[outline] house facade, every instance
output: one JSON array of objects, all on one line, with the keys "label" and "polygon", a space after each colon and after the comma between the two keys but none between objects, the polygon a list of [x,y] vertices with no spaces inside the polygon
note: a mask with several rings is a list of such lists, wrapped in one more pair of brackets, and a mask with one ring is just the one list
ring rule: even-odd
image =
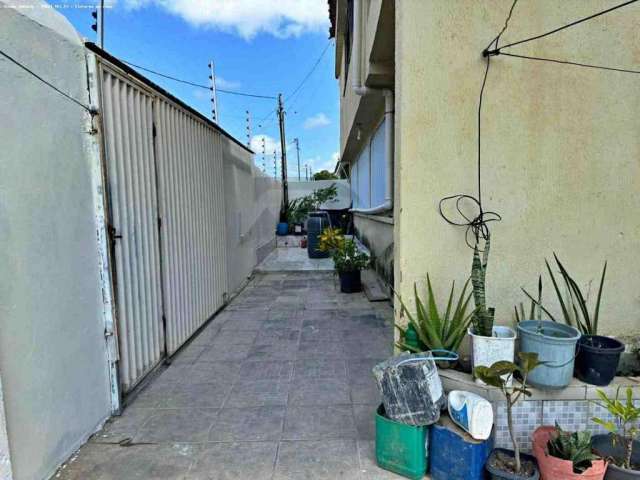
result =
[{"label": "house facade", "polygon": [[[535,291],[539,273],[543,275],[543,299],[556,300],[544,263],[556,253],[580,284],[594,296],[605,260],[608,264],[601,314],[601,333],[628,337],[640,334],[637,249],[640,244],[640,150],[638,109],[640,100],[636,74],[521,58],[538,57],[623,69],[637,69],[639,34],[634,24],[639,7],[633,5],[539,39],[503,50],[521,56],[491,55],[481,111],[481,168],[478,172],[478,117],[479,97],[488,60],[482,53],[504,26],[513,4],[511,0],[458,1],[434,0],[330,0],[331,33],[336,39],[335,71],[340,90],[342,168],[350,173],[356,231],[375,256],[377,269],[407,301],[413,296],[414,283],[423,283],[428,272],[441,299],[454,279],[460,286],[469,275],[473,253],[465,241],[474,238],[465,226],[453,226],[441,216],[441,199],[463,193],[477,199],[479,173],[484,212],[497,212],[502,220],[488,223],[492,238],[487,278],[488,302],[496,307],[496,320],[505,325],[513,322],[514,305],[528,302],[520,287]],[[598,1],[548,2],[517,2],[500,41],[501,46],[533,37],[610,7]],[[455,224],[467,222],[449,200],[442,203],[442,213]],[[470,199],[461,210],[471,220],[478,214],[477,206]]]}]

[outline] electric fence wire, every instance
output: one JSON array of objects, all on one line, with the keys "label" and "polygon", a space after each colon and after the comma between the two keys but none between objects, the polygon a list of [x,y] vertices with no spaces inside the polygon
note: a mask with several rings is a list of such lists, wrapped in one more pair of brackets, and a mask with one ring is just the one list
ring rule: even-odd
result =
[{"label": "electric fence wire", "polygon": [[[208,90],[212,91],[212,87],[182,79],[141,66],[125,60],[120,60],[124,63],[128,65],[144,71],[170,80]],[[266,99],[276,99],[276,96],[261,95],[217,88],[216,89],[217,92],[234,95],[248,97]]]},{"label": "electric fence wire", "polygon": [[76,104],[91,114],[95,113],[93,109],[83,103],[60,89],[42,77],[26,66],[21,63],[17,60],[5,52],[0,49],[0,55],[1,55],[14,64],[31,75],[38,80],[56,92],[70,101]]},{"label": "electric fence wire", "polygon": [[[541,61],[574,66],[633,74],[640,74],[640,70],[610,67],[556,59],[523,55],[504,52],[501,50],[546,37],[637,2],[639,0],[630,0],[541,34],[504,45],[500,48],[499,40],[507,28],[518,0],[514,0],[508,14],[502,29],[483,51],[483,55],[486,59],[486,65],[479,97],[477,117],[477,197],[466,194],[458,194],[445,197],[440,200],[438,208],[440,214],[445,221],[451,225],[467,227],[465,234],[465,241],[469,247],[474,248],[478,245],[480,238],[486,240],[490,235],[488,223],[502,220],[502,218],[497,212],[485,211],[482,204],[481,149],[482,103],[488,75],[491,63],[491,57],[500,55],[528,60]],[[455,209],[463,221],[454,221],[444,213],[444,207],[450,200],[454,202]],[[471,217],[464,213],[464,205],[471,202],[478,211],[478,215]],[[473,234],[474,244],[469,241],[469,233]]]}]

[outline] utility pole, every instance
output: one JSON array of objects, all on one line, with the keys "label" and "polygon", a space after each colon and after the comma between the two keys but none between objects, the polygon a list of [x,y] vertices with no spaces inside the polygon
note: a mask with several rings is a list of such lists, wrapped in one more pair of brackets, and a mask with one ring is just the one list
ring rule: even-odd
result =
[{"label": "utility pole", "polygon": [[214,62],[212,59],[208,65],[210,70],[209,78],[211,83],[210,88],[211,92],[212,114],[212,119],[215,123],[219,124],[219,111],[217,97],[217,93],[215,75],[215,67]]},{"label": "utility pole", "polygon": [[309,180],[308,171],[308,165],[306,164],[304,165],[305,169],[305,176],[307,182]]},{"label": "utility pole", "polygon": [[263,173],[266,173],[266,169],[265,150],[265,139],[263,135],[262,140],[262,169]]},{"label": "utility pole", "polygon": [[92,15],[94,22],[90,28],[95,31],[98,45],[101,49],[104,49],[104,0],[100,0],[99,7],[92,11]]},{"label": "utility pole", "polygon": [[246,127],[247,145],[250,149],[251,139],[251,119],[249,110],[246,110]]},{"label": "utility pole", "polygon": [[298,181],[301,181],[300,159],[300,157],[299,138],[294,138],[294,143],[296,144],[297,160],[298,177]]},{"label": "utility pole", "polygon": [[288,190],[287,167],[286,149],[285,126],[285,114],[282,96],[282,94],[278,94],[278,113],[280,134],[281,152],[281,173],[283,193],[283,205],[288,205]]}]

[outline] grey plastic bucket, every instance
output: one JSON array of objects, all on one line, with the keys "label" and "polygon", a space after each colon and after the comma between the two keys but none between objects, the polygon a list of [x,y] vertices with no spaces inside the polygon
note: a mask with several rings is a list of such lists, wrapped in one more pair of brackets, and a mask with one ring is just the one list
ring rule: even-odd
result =
[{"label": "grey plastic bucket", "polygon": [[[519,323],[517,327],[520,339],[520,351],[537,353],[540,361],[545,362],[528,374],[528,383],[535,387],[546,390],[555,389],[561,389],[569,385],[573,376],[576,353],[576,345],[581,336],[580,332],[576,329],[567,325],[550,321],[527,320]],[[541,323],[542,333],[538,331]]]}]

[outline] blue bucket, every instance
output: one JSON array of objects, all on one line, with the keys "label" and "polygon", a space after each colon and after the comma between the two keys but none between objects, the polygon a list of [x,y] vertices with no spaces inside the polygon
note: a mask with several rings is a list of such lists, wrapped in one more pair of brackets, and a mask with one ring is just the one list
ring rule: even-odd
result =
[{"label": "blue bucket", "polygon": [[570,383],[573,376],[576,353],[576,345],[581,336],[580,332],[571,326],[551,321],[528,320],[519,323],[517,327],[520,339],[520,351],[537,353],[540,361],[545,363],[539,366],[529,373],[527,380],[533,386],[545,390],[552,390],[565,388]]}]

